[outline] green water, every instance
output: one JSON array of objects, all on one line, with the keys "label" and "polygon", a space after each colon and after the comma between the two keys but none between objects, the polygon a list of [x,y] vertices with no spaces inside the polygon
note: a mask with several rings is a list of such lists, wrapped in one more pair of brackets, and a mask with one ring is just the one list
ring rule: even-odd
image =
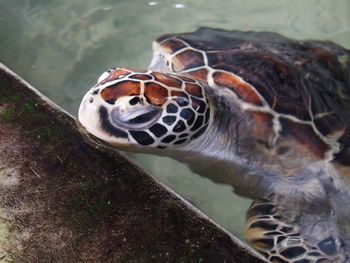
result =
[{"label": "green water", "polygon": [[[194,30],[199,26],[206,26],[230,29],[270,31],[277,32],[290,37],[301,39],[331,40],[350,48],[350,0],[344,0],[218,0],[214,1],[204,0],[151,1],[121,0],[117,1],[107,0],[0,0],[0,61],[14,70],[51,99],[75,116],[82,96],[95,82],[101,72],[110,67],[117,66],[145,69],[150,61],[152,40],[160,34]],[[225,228],[241,237],[245,211],[250,202],[233,194],[230,186],[217,185],[192,173],[184,166],[166,158],[135,154],[134,158],[161,181],[183,196]]]}]

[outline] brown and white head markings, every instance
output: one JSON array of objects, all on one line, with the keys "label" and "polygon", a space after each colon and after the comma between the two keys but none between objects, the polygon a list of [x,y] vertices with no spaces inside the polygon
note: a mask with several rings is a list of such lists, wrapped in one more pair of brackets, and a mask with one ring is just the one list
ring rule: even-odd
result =
[{"label": "brown and white head markings", "polygon": [[115,68],[103,73],[94,87],[85,95],[79,111],[79,120],[92,134],[112,144],[134,149],[146,146],[153,148],[177,147],[186,144],[200,136],[208,128],[211,112],[203,86],[197,80],[183,76],[161,73],[153,71],[143,71],[120,68]]},{"label": "brown and white head markings", "polygon": [[[159,37],[154,43],[154,55],[148,71],[142,71],[119,68],[110,70],[102,74],[97,83],[85,96],[79,110],[79,120],[91,133],[109,143],[133,150],[137,148],[142,151],[156,150],[160,148],[189,150],[213,158],[240,162],[242,158],[255,163],[258,158],[261,164],[276,161],[279,170],[286,166],[289,171],[290,163],[278,160],[283,154],[296,163],[292,153],[300,155],[300,162],[336,160],[337,164],[343,166],[350,162],[349,138],[350,133],[347,121],[350,115],[347,71],[349,66],[347,51],[333,44],[295,41],[276,34],[219,30],[206,28],[202,28],[193,33],[171,34]],[[334,56],[327,50],[333,50]]]},{"label": "brown and white head markings", "polygon": [[[154,55],[148,71],[144,71],[116,68],[102,74],[96,85],[85,95],[79,110],[79,120],[92,134],[113,145],[126,149],[169,155],[190,164],[191,169],[216,181],[230,184],[243,195],[258,199],[249,209],[246,231],[247,240],[272,262],[346,262],[335,259],[347,255],[343,251],[350,251],[350,245],[344,246],[342,235],[332,230],[337,219],[350,218],[350,213],[344,207],[350,207],[350,51],[329,42],[291,40],[277,34],[220,30],[207,28],[202,28],[190,33],[163,35],[154,42]],[[329,207],[336,220],[310,214],[310,209]],[[295,211],[295,219],[292,223],[288,213],[283,217],[283,211]]]}]

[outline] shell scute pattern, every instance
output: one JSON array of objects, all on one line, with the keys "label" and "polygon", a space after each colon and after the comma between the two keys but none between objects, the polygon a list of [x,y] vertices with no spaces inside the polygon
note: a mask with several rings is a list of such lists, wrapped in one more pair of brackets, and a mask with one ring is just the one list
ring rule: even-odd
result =
[{"label": "shell scute pattern", "polygon": [[324,153],[332,149],[331,148],[330,145],[323,141],[320,136],[315,136],[313,128],[309,125],[302,123],[295,122],[283,117],[279,119],[282,126],[281,134],[284,136],[289,136],[298,140],[301,144],[305,145],[308,150],[313,153],[322,158],[324,157]]},{"label": "shell scute pattern", "polygon": [[241,99],[249,103],[251,103],[258,106],[262,106],[263,104],[261,98],[255,89],[254,89],[249,85],[245,82],[240,80],[240,79],[229,73],[217,71],[213,73],[213,76],[214,82],[218,85],[224,86],[229,88],[233,90],[237,95]]},{"label": "shell scute pattern", "polygon": [[213,52],[211,56],[216,58],[220,62],[216,63],[208,59],[211,67],[214,69],[227,71],[238,76],[248,83],[261,95],[271,108],[280,113],[290,114],[302,120],[310,120],[307,104],[309,100],[303,86],[299,83],[299,79],[292,74],[288,66],[279,60],[270,56],[256,52],[244,52],[242,51],[228,56],[223,60]]},{"label": "shell scute pattern", "polygon": [[[162,46],[170,52],[171,52],[171,54],[175,53],[176,51],[187,47],[187,45],[183,42],[177,39],[173,39],[171,38],[169,39],[164,39],[166,40],[162,42]],[[159,40],[161,40],[160,38]]]},{"label": "shell scute pattern", "polygon": [[197,70],[191,70],[189,74],[193,77],[199,80],[200,81],[206,82],[207,80],[208,75],[209,71],[208,70],[204,68],[201,68]]},{"label": "shell scute pattern", "polygon": [[[350,124],[350,79],[348,74],[350,66],[349,52],[332,43],[313,41],[305,42],[292,40],[273,33],[264,33],[233,31],[205,28],[200,28],[195,32],[179,34],[168,34],[156,40],[161,46],[165,45],[169,54],[168,61],[170,65],[176,72],[183,73],[213,85],[217,85],[231,89],[236,95],[245,110],[267,112],[274,116],[276,139],[280,136],[293,136],[309,150],[315,153],[321,158],[328,160],[335,159],[348,166],[350,162],[345,163],[350,157],[347,129]],[[297,133],[286,132],[287,128],[281,129],[285,123]],[[278,131],[284,130],[283,134]]]},{"label": "shell scute pattern", "polygon": [[[205,176],[213,172],[212,180],[231,184],[237,192],[255,199],[248,211],[245,235],[247,240],[260,252],[272,262],[303,263],[338,262],[349,262],[350,238],[341,232],[338,222],[348,220],[350,215],[344,213],[344,204],[349,206],[350,149],[350,52],[334,44],[325,42],[292,40],[277,34],[220,30],[207,28],[202,28],[194,32],[161,36],[154,44],[154,56],[148,71],[143,71],[120,68],[110,70],[99,78],[98,82],[84,98],[79,113],[82,120],[96,136],[118,146],[154,153],[161,147],[163,153],[189,163],[191,169]],[[202,167],[196,168],[197,161]]]},{"label": "shell scute pattern", "polygon": [[191,49],[187,49],[185,50],[177,53],[174,59],[172,64],[172,68],[174,72],[178,72],[198,67],[204,66],[204,60],[203,55],[201,52],[195,51]]}]

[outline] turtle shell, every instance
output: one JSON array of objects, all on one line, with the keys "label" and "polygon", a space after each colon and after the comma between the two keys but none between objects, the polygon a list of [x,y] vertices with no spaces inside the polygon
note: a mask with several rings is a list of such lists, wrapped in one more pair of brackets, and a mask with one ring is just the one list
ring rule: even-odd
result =
[{"label": "turtle shell", "polygon": [[284,136],[292,136],[318,156],[331,159],[343,165],[350,166],[350,51],[332,42],[310,41],[301,41],[293,40],[275,33],[231,31],[208,28],[201,28],[194,32],[164,35],[155,40],[170,59],[171,70],[180,73],[184,73],[217,87],[219,86],[231,89],[241,101],[255,107],[269,108],[269,111],[258,111],[259,119],[265,121],[277,116],[281,127],[280,134]]}]

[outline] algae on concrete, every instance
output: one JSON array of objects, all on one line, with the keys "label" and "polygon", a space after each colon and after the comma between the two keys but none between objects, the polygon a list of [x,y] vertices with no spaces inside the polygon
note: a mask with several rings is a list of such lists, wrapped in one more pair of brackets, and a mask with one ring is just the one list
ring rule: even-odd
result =
[{"label": "algae on concrete", "polygon": [[188,203],[163,186],[120,153],[109,149],[97,142],[77,126],[74,118],[59,108],[4,66],[0,64],[0,261],[5,262],[195,262],[262,262],[259,256],[232,235],[220,228]]}]

